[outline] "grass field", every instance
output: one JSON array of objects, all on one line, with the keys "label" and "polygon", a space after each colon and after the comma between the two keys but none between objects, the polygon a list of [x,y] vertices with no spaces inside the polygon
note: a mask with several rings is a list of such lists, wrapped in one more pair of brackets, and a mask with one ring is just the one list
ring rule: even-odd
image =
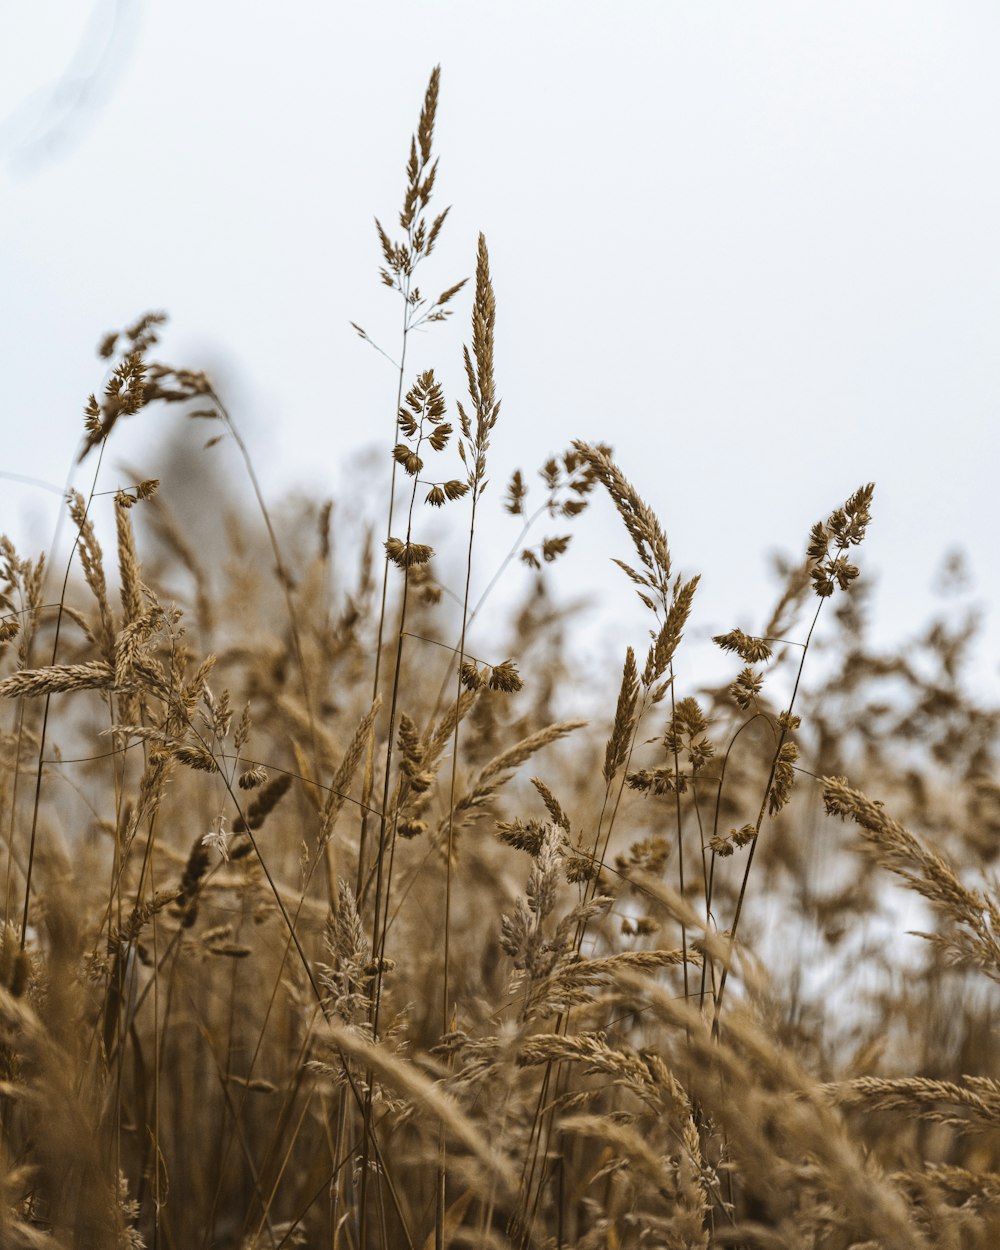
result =
[{"label": "grass field", "polygon": [[[1000,908],[992,877],[1000,841],[1000,711],[979,704],[961,676],[972,630],[946,615],[886,655],[866,635],[864,536],[878,521],[878,491],[863,482],[847,500],[817,500],[817,525],[797,539],[802,561],[781,569],[769,602],[732,605],[760,631],[719,633],[732,678],[709,687],[685,663],[684,637],[699,581],[669,549],[666,517],[638,495],[608,446],[573,441],[539,471],[490,482],[490,444],[505,437],[494,348],[498,320],[486,240],[481,237],[469,285],[438,280],[433,249],[448,220],[434,204],[437,70],[412,137],[399,220],[379,229],[385,285],[400,305],[400,341],[376,346],[398,363],[398,399],[385,415],[393,483],[372,530],[345,548],[336,504],[267,505],[236,423],[209,377],[156,362],[160,316],[148,316],[101,342],[103,381],[84,409],[83,471],[92,488],[67,500],[75,543],[65,568],[22,556],[4,539],[0,577],[0,815],[3,820],[5,923],[0,959],[0,1243],[10,1247],[492,1247],[990,1248],[1000,1244],[1000,1097],[994,1039]],[[116,424],[168,404],[195,418],[190,435],[231,440],[243,458],[252,513],[211,519],[222,557],[152,478],[111,493],[97,488]],[[549,592],[585,508],[617,513],[621,584],[648,612],[648,636],[622,639],[612,672],[582,672],[570,640],[574,625]],[[433,371],[407,370],[407,338],[454,311],[471,320],[464,357],[467,394],[446,397]],[[477,561],[477,525],[504,508],[522,534],[509,553],[536,577],[529,595],[497,625],[499,570]],[[437,515],[461,582],[441,584],[428,521]],[[503,650],[478,654],[486,614]]]}]

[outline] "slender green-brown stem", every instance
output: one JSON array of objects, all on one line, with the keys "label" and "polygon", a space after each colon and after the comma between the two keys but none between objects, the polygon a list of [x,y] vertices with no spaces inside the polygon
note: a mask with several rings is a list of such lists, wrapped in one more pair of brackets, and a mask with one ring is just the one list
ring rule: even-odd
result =
[{"label": "slender green-brown stem", "polygon": [[[388,915],[391,868],[395,846],[395,812],[390,831],[389,810],[393,748],[401,680],[409,586],[409,565],[404,569],[384,765],[382,805],[379,821],[379,842],[376,854],[374,910],[372,933],[372,948],[376,963],[376,970],[371,1017],[372,1035],[377,1041],[382,993],[384,956],[386,935],[382,921],[383,887],[387,876],[385,906]],[[364,1127],[359,1204],[359,1241],[362,1246],[366,1245],[367,1230],[369,1138],[373,1128],[372,1103],[374,1082],[370,1069],[366,1074],[366,1092],[364,1106]],[[410,545],[417,484],[414,480],[407,519],[406,545]],[[380,645],[384,618],[389,562],[387,553],[383,586],[382,613],[380,617]],[[359,848],[358,902],[360,906],[363,895],[362,867],[363,856]],[[390,856],[389,871],[387,875],[385,860],[388,843]],[[391,497],[389,526],[391,531],[393,504]],[[400,375],[400,401],[402,397],[402,369]],[[367,807],[361,824],[363,830],[367,816]],[[377,678],[373,699],[377,697]]]},{"label": "slender green-brown stem", "polygon": [[[683,836],[683,820],[681,800],[680,773],[678,745],[675,732],[672,736],[674,772],[675,815],[676,821],[678,860],[678,885],[680,894],[683,899],[686,893]],[[687,929],[682,920],[680,925],[682,946],[684,993],[685,1002],[689,1001],[690,995],[687,938]],[[672,719],[676,720],[676,706],[673,661],[670,665],[670,690]]]},{"label": "slender green-brown stem", "polygon": [[[360,901],[363,889],[366,864],[369,813],[367,805],[370,800],[375,746],[374,731],[366,754],[365,789],[359,838],[358,867],[355,894]],[[389,578],[390,561],[387,553],[384,562],[372,689],[372,703],[378,698],[379,692]],[[393,425],[394,433],[398,428],[398,414],[402,402],[409,326],[409,281],[407,277],[403,306],[402,343],[397,379],[397,386]],[[393,458],[391,471],[386,532],[386,541],[391,537],[394,517],[396,485],[399,466]]]},{"label": "slender green-brown stem", "polygon": [[[780,753],[788,731],[782,728],[778,739],[760,806],[738,896],[729,942],[730,959],[722,969],[713,1017],[713,1035],[718,1037],[722,1005],[732,955],[735,950],[736,937],[746,895],[747,887],[756,847],[767,809],[769,799],[777,769]],[[793,711],[809,647],[824,602],[821,598],[810,625],[802,652],[788,709],[789,715]]]},{"label": "slender green-brown stem", "polygon": [[[441,1008],[441,1022],[442,1034],[449,1030],[449,1001],[451,938],[452,868],[454,837],[454,811],[457,787],[457,772],[460,726],[460,718],[456,715],[453,736],[451,774],[450,778],[446,843],[444,932],[444,963]],[[472,560],[479,491],[473,487],[469,537],[466,555],[466,572],[462,611],[462,622],[457,657],[458,667],[455,697],[457,709],[461,699],[462,685],[461,674],[465,663],[469,600],[472,574]]]},{"label": "slender green-brown stem", "polygon": [[[547,510],[547,504],[541,504],[524,523],[519,534],[498,566],[491,579],[482,592],[472,610],[468,610],[469,583],[468,576],[468,564],[465,591],[462,601],[462,635],[460,648],[456,649],[448,644],[439,644],[453,653],[449,658],[433,708],[431,716],[432,721],[437,716],[447,691],[453,660],[458,662],[459,674],[466,655],[464,648],[468,632],[492,591],[516,555],[524,540],[537,519]],[[471,560],[471,535],[470,533],[469,560]]]},{"label": "slender green-brown stem", "polygon": [[292,579],[284,559],[256,471],[245,443],[232,417],[215,392],[210,390],[208,394],[213,404],[217,407],[224,424],[232,436],[240,452],[266,528],[286,606],[290,630],[312,742],[314,768],[318,771],[320,759],[315,715],[296,612],[291,593]]},{"label": "slender green-brown stem", "polygon": [[[706,849],[703,839],[702,856],[704,884],[705,918],[706,929],[716,925],[713,909],[716,861],[718,857],[715,849],[711,850],[708,868],[705,867],[705,855]],[[726,771],[731,753],[739,736],[758,719],[759,713],[743,723],[732,736],[727,747],[717,782],[715,810],[713,822],[713,835],[718,833],[722,797]],[[707,951],[703,954],[699,995],[699,1007],[704,1007],[709,970],[711,969],[714,983],[714,962]]]},{"label": "slender green-brown stem", "polygon": [[[448,1033],[450,1026],[451,913],[452,907],[452,883],[454,832],[454,815],[457,787],[457,772],[460,726],[460,718],[456,713],[453,737],[445,857],[444,942],[441,1008],[441,1035]],[[470,594],[476,515],[479,497],[478,483],[473,483],[472,500],[460,636],[457,658],[457,670],[455,695],[456,711],[460,703],[462,688],[462,672],[465,662],[467,629],[469,621],[468,607]],[[446,1194],[446,1144],[442,1126],[438,1147],[439,1154],[436,1196],[435,1249],[443,1249]]]}]

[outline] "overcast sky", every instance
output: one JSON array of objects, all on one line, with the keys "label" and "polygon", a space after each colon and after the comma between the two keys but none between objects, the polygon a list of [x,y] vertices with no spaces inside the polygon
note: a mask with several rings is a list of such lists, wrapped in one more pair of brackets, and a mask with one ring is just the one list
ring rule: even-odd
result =
[{"label": "overcast sky", "polygon": [[[947,550],[966,550],[974,583],[965,600],[991,610],[978,674],[998,691],[998,496],[1000,373],[1000,168],[1000,9],[991,2],[729,3],[432,0],[288,5],[174,0],[169,4],[36,0],[0,6],[0,342],[4,441],[0,469],[62,485],[79,439],[82,401],[103,379],[92,349],[103,332],[152,307],[171,313],[161,356],[217,375],[273,499],[292,486],[321,494],[347,490],[362,446],[390,443],[394,384],[390,367],[352,333],[354,319],[393,352],[399,309],[378,283],[373,215],[395,224],[409,139],[432,66],[442,63],[437,204],[455,206],[425,279],[436,290],[473,271],[478,230],[489,240],[497,297],[497,377],[505,403],[493,447],[494,508],[511,468],[532,469],[575,437],[613,442],[617,459],[665,522],[678,569],[703,574],[693,633],[760,627],[772,600],[767,551],[802,552],[809,527],[867,479],[876,481],[875,522],[859,563],[878,580],[879,638],[911,634],[937,605],[931,584]],[[575,594],[631,594],[606,561],[627,546],[606,503],[564,572]],[[43,544],[59,503],[54,493],[0,480],[0,530]],[[419,339],[412,366],[436,366],[456,398],[470,303],[459,297],[453,321]],[[157,473],[157,450],[176,414],[147,412],[112,439],[108,485],[118,459]],[[498,514],[488,550],[499,553],[512,528]],[[627,614],[628,639],[642,643],[643,619]]]}]

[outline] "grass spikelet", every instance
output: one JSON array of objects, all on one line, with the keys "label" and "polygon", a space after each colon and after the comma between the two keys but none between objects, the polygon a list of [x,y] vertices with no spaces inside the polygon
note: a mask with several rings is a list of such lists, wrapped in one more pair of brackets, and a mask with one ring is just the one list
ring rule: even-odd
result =
[{"label": "grass spikelet", "polygon": [[887,814],[883,805],[849,786],[844,778],[828,777],[823,779],[823,797],[826,810],[831,814],[851,819],[859,828],[876,863],[896,875],[911,889],[931,903],[953,927],[950,935],[924,935],[942,947],[949,958],[970,961],[994,980],[1000,981],[1000,907],[992,896],[966,886],[941,855],[925,847],[899,823]]},{"label": "grass spikelet", "polygon": [[183,745],[174,747],[172,754],[179,762],[197,771],[215,773],[219,771],[218,763],[211,753],[200,747]]},{"label": "grass spikelet", "polygon": [[901,1112],[907,1117],[915,1115],[928,1122],[946,1125],[963,1133],[981,1131],[995,1132],[1000,1120],[1000,1083],[990,1078],[969,1076],[962,1084],[923,1077],[893,1078],[859,1077],[842,1082],[825,1085],[821,1089],[838,1105],[864,1105],[868,1110]]},{"label": "grass spikelet", "polygon": [[530,781],[542,799],[553,823],[568,833],[570,829],[570,821],[556,797],[545,783],[540,778],[534,777]]},{"label": "grass spikelet", "polygon": [[103,562],[103,553],[88,513],[88,505],[78,491],[71,491],[68,497],[68,505],[70,516],[77,528],[77,549],[86,582],[93,594],[98,606],[100,625],[97,634],[105,658],[110,660],[113,654],[116,629],[113,614],[109,602]]},{"label": "grass spikelet", "polygon": [[135,537],[128,508],[118,505],[115,509],[115,520],[117,533],[120,592],[125,626],[130,625],[142,615],[143,608],[141,570],[136,549]]},{"label": "grass spikelet", "polygon": [[627,758],[635,727],[635,712],[639,689],[638,677],[633,649],[628,647],[612,732],[606,747],[603,774],[606,785],[610,785],[613,778]]},{"label": "grass spikelet", "polygon": [[768,662],[772,657],[772,648],[764,639],[751,637],[738,629],[734,629],[725,634],[716,636],[712,639],[723,651],[734,652],[749,664]]},{"label": "grass spikelet", "polygon": [[112,666],[104,661],[88,661],[80,664],[52,665],[32,670],[23,670],[0,681],[0,698],[33,697],[55,693],[65,693],[81,690],[111,689],[115,683],[115,672]]},{"label": "grass spikelet", "polygon": [[253,790],[258,788],[266,782],[268,778],[266,770],[262,766],[256,765],[240,773],[238,781],[239,788],[243,790]]},{"label": "grass spikelet", "polygon": [[676,582],[673,589],[671,601],[662,626],[649,650],[642,677],[642,685],[648,689],[665,674],[672,661],[677,648],[683,636],[683,629],[690,614],[694,596],[700,577],[696,576],[684,583]]},{"label": "grass spikelet", "polygon": [[250,830],[255,831],[261,827],[267,818],[291,788],[293,777],[287,773],[280,773],[267,781],[247,808],[244,816],[237,817],[233,826],[234,833],[242,833]]},{"label": "grass spikelet", "polygon": [[[671,571],[671,559],[666,537],[654,512],[641,498],[612,459],[607,449],[577,440],[573,444],[576,451],[590,467],[595,477],[607,490],[631,538],[639,560],[647,571],[643,574],[616,561],[638,587],[647,587],[664,600],[668,594]],[[641,592],[640,598],[647,602]]]},{"label": "grass spikelet", "polygon": [[450,828],[452,833],[456,833],[470,823],[483,808],[488,805],[498,792],[513,776],[513,771],[540,750],[582,727],[586,722],[574,721],[553,724],[529,736],[492,759],[481,771],[469,789],[456,799],[452,807],[452,816],[442,821],[438,828],[437,841],[446,837]]}]

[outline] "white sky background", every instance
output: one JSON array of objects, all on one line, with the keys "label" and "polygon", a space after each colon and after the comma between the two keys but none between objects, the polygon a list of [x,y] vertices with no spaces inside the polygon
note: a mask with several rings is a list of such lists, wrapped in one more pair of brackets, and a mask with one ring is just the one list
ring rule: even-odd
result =
[{"label": "white sky background", "polygon": [[[966,599],[990,609],[976,679],[997,694],[1000,344],[1000,165],[1000,11],[994,3],[595,3],[396,0],[370,4],[122,3],[108,62],[88,81],[113,21],[115,5],[39,0],[0,6],[0,354],[4,471],[62,484],[80,438],[82,402],[104,379],[92,349],[103,332],[155,307],[172,319],[158,356],[217,376],[272,500],[291,487],[336,496],[349,486],[361,447],[392,440],[394,381],[390,368],[349,329],[352,318],[394,352],[398,304],[378,283],[374,214],[393,232],[402,196],[406,155],[432,65],[442,63],[436,204],[454,209],[420,283],[435,292],[473,271],[477,231],[487,234],[497,295],[497,377],[504,404],[492,447],[493,515],[484,548],[495,561],[516,530],[498,507],[511,468],[529,471],[576,436],[613,443],[617,460],[664,521],[678,570],[703,573],[690,637],[762,625],[774,596],[765,553],[803,551],[809,528],[867,479],[877,482],[873,526],[858,563],[879,580],[878,635],[885,642],[912,634],[938,605],[930,587],[946,550],[965,549],[975,584]],[[614,607],[591,617],[592,639],[614,641],[613,671],[628,640],[642,646],[646,622],[608,556],[629,556],[627,539],[605,498],[553,580]],[[59,497],[0,479],[0,528],[37,547],[48,542]],[[453,400],[461,395],[460,344],[467,337],[469,296],[463,292],[451,323],[420,338],[410,362],[439,369]],[[116,429],[108,455],[158,477],[157,447],[177,412],[161,409]],[[69,107],[78,71],[91,88],[84,108]],[[215,431],[189,422],[195,440]]]}]

